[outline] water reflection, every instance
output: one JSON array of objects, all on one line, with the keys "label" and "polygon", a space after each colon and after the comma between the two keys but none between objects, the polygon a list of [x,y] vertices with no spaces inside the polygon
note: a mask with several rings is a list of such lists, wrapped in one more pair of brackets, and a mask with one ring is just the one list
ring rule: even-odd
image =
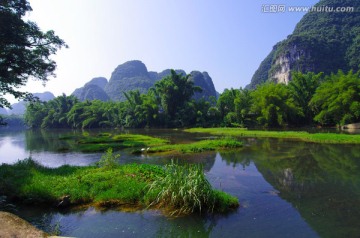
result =
[{"label": "water reflection", "polygon": [[321,237],[345,237],[343,236],[356,237],[359,235],[359,230],[355,229],[360,223],[360,179],[360,152],[355,146],[322,145],[312,144],[308,144],[300,150],[289,157],[273,157],[269,159],[262,157],[254,159],[256,165],[258,169],[269,183],[280,192],[280,197],[292,203],[298,210],[303,217],[318,233]]},{"label": "water reflection", "polygon": [[[243,139],[245,146],[239,151],[214,152],[192,155],[157,157],[146,155],[133,156],[121,150],[121,163],[141,163],[166,164],[172,159],[176,159],[181,163],[203,163],[209,181],[215,188],[226,191],[239,198],[241,207],[234,213],[212,217],[202,216],[191,216],[179,218],[168,218],[156,211],[127,212],[111,211],[98,211],[92,207],[83,210],[69,211],[48,210],[31,208],[17,209],[20,216],[44,229],[50,229],[59,223],[62,235],[82,237],[253,237],[357,237],[360,232],[360,150],[354,145],[324,145],[293,141],[270,139]],[[17,158],[25,158],[30,154],[43,164],[56,167],[65,164],[87,165],[99,159],[101,154],[90,154],[76,153],[58,149],[67,147],[57,138],[63,133],[74,133],[70,131],[54,131],[36,132],[28,131],[9,134],[0,134],[0,145],[1,163]],[[142,133],[166,137],[174,141],[182,142],[199,139],[198,137],[176,132],[148,130]]]}]

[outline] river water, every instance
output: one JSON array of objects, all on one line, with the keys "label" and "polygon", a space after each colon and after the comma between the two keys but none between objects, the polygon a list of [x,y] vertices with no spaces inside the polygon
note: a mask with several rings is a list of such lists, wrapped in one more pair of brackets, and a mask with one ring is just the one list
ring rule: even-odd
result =
[{"label": "river water", "polygon": [[[245,146],[237,151],[203,153],[179,158],[180,163],[203,163],[207,177],[213,186],[238,197],[241,205],[237,210],[231,213],[211,216],[201,215],[194,215],[177,218],[166,217],[158,211],[150,210],[132,212],[111,210],[101,211],[91,208],[79,209],[75,211],[53,210],[30,207],[18,207],[15,213],[40,228],[49,231],[59,230],[62,236],[85,237],[292,237],[359,237],[360,233],[360,147],[353,145],[323,145],[294,141],[271,139],[248,139],[243,139]],[[14,163],[18,160],[30,157],[47,167],[56,167],[66,164],[81,166],[91,164],[99,160],[102,154],[84,154],[65,149],[66,143],[58,139],[62,135],[82,132],[53,131],[0,131],[0,163]],[[129,132],[159,136],[180,143],[202,139],[207,136],[197,134],[190,134],[180,131],[158,130],[139,130]],[[170,162],[170,157],[133,156],[126,151],[121,151],[121,163],[142,163],[165,164]]]}]

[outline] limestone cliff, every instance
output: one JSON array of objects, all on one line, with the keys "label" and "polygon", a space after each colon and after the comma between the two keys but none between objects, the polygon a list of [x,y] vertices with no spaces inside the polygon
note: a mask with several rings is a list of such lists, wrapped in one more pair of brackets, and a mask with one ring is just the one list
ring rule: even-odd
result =
[{"label": "limestone cliff", "polygon": [[[307,72],[311,71],[316,73],[321,72],[328,74],[336,72],[340,69],[344,71],[352,70],[359,71],[360,59],[358,56],[360,53],[360,1],[356,0],[322,0],[313,7],[320,9],[324,6],[334,10],[331,12],[325,12],[311,11],[306,14],[297,25],[293,33],[284,40],[276,44],[273,49],[266,58],[260,65],[247,88],[255,88],[257,85],[267,81],[273,81],[277,83],[288,83],[291,79],[291,71],[296,71]],[[349,12],[334,12],[335,9],[349,7]]]}]

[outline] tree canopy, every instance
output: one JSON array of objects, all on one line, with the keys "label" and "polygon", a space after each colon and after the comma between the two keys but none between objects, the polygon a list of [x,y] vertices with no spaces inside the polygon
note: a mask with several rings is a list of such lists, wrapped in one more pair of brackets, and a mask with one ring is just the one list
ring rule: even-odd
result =
[{"label": "tree canopy", "polygon": [[287,124],[292,121],[296,117],[302,117],[303,115],[301,108],[296,105],[289,89],[286,85],[282,84],[269,83],[265,83],[257,88],[257,90],[253,91],[252,96],[254,99],[252,109],[255,114],[258,115],[257,119],[259,123],[270,127],[274,127],[283,126]]},{"label": "tree canopy", "polygon": [[333,74],[327,78],[325,82],[318,87],[310,103],[316,113],[314,120],[324,125],[332,125],[336,124],[341,125],[360,121],[360,71],[356,73],[350,72],[346,74],[340,71],[336,74]]},{"label": "tree canopy", "polygon": [[19,87],[24,86],[29,79],[39,80],[44,83],[48,81],[49,76],[55,76],[54,71],[56,68],[56,62],[49,57],[54,54],[63,47],[67,47],[64,41],[60,38],[51,30],[45,32],[41,31],[35,22],[27,21],[23,19],[27,12],[32,11],[32,8],[27,0],[1,0],[0,3],[0,107],[10,107],[10,103],[3,97],[9,93],[18,99],[25,99],[31,97],[30,93],[19,91]]},{"label": "tree canopy", "polygon": [[252,127],[256,126],[265,127],[313,126],[317,124],[323,126],[332,126],[360,122],[360,71],[356,73],[350,72],[345,74],[341,70],[336,74],[324,77],[322,73],[316,74],[311,72],[306,74],[299,72],[293,72],[293,80],[288,85],[271,83],[264,83],[254,90],[240,89],[226,89],[215,102],[210,102],[203,99],[195,101],[192,96],[198,88],[193,86],[192,81],[188,81],[188,76],[183,76],[172,70],[172,74],[157,82],[154,87],[145,94],[135,90],[123,93],[127,100],[119,102],[104,102],[97,100],[80,102],[73,96],[62,95],[48,102],[34,102],[29,104],[25,116],[25,121],[29,127],[56,128],[91,128],[108,127],[112,128],[121,127],[135,128],[154,127],[207,127],[211,126],[244,127]]}]

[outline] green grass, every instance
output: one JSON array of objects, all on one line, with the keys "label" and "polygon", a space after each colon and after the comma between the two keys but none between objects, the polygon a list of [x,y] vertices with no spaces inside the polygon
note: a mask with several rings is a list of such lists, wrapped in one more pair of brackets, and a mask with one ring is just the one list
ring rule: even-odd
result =
[{"label": "green grass", "polygon": [[152,194],[157,194],[155,199],[152,203],[152,205],[157,205],[163,207],[170,208],[171,212],[171,215],[178,214],[187,214],[195,212],[213,212],[214,210],[218,212],[224,212],[231,208],[236,208],[239,204],[237,199],[223,192],[211,189],[212,187],[204,175],[203,168],[201,165],[190,165],[180,166],[172,162],[172,164],[165,166],[165,175],[159,179],[155,180],[151,183],[149,193]]},{"label": "green grass", "polygon": [[192,143],[186,144],[175,144],[163,145],[152,147],[146,152],[151,153],[159,153],[163,152],[178,153],[197,153],[201,152],[218,150],[225,149],[234,149],[239,148],[243,146],[243,143],[235,139],[231,138],[221,138],[223,139],[208,140],[204,140]]},{"label": "green grass", "polygon": [[[47,168],[39,165],[31,159],[27,159],[12,165],[8,165],[4,164],[0,166],[0,196],[7,196],[8,201],[26,203],[32,205],[38,204],[52,206],[58,206],[65,196],[69,198],[69,205],[79,205],[88,204],[102,207],[117,206],[138,207],[143,208],[160,203],[166,206],[166,203],[156,194],[157,188],[164,189],[172,184],[163,184],[155,189],[148,190],[157,181],[162,181],[173,172],[160,166],[141,164],[120,165],[109,167],[86,166],[86,167],[63,166],[58,168]],[[220,192],[213,192],[212,196],[216,198],[214,202],[209,205],[205,203],[201,207],[218,207],[222,208],[221,211],[225,211],[230,210],[237,206],[238,202],[236,198],[226,194],[215,195]],[[196,178],[188,177],[185,182],[196,184],[201,187],[207,187],[209,191],[213,191],[209,185],[202,172],[198,171],[199,176],[203,176],[200,181]],[[192,166],[184,168],[177,165],[177,169],[181,170],[185,173],[191,174]],[[191,198],[186,198],[191,203],[191,199],[196,200],[196,195]],[[199,211],[195,208],[194,212]]]},{"label": "green grass", "polygon": [[195,133],[207,133],[215,135],[223,136],[246,137],[252,137],[275,138],[280,138],[289,139],[300,140],[308,142],[320,143],[339,144],[360,144],[360,135],[337,134],[335,133],[316,133],[312,134],[307,132],[287,131],[256,131],[240,128],[191,128],[184,131]]},{"label": "green grass", "polygon": [[108,133],[101,133],[93,136],[86,134],[75,136],[64,136],[59,139],[68,141],[72,148],[79,151],[84,152],[103,152],[109,148],[116,150],[127,148],[138,148],[154,146],[163,145],[169,143],[167,140],[149,136],[144,135],[132,134],[121,134],[115,135]]}]

